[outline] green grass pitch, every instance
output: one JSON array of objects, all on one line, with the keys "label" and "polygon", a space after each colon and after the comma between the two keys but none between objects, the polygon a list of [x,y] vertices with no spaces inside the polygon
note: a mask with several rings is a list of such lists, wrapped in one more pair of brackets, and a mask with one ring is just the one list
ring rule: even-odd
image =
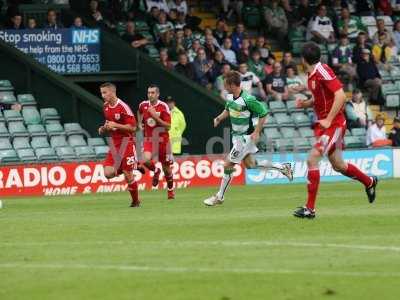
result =
[{"label": "green grass pitch", "polygon": [[178,299],[187,300],[196,299],[219,300],[258,299],[400,299],[400,199],[399,180],[380,181],[377,203],[370,205],[360,184],[354,182],[321,184],[317,218],[313,220],[298,220],[291,215],[295,207],[302,204],[305,197],[305,185],[250,186],[230,188],[223,206],[210,208],[202,206],[202,201],[216,189],[186,189],[178,191],[176,201],[168,202],[164,191],[142,192],[143,207],[136,209],[128,208],[128,193],[4,200],[5,207],[0,212],[0,300],[39,299]]}]

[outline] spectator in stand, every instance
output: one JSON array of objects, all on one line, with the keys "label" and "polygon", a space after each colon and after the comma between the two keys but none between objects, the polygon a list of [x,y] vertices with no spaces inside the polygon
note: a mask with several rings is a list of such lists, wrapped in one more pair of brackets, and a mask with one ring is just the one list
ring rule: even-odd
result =
[{"label": "spectator in stand", "polygon": [[184,53],[186,51],[183,45],[183,37],[176,34],[175,37],[176,38],[172,40],[172,44],[168,49],[169,58],[173,61],[177,61],[180,53]]},{"label": "spectator in stand", "polygon": [[271,0],[269,5],[265,7],[264,14],[264,18],[269,34],[277,38],[282,47],[286,44],[284,42],[287,36],[288,32],[288,21],[284,10],[280,5],[279,7],[280,1],[278,0]]},{"label": "spectator in stand", "polygon": [[327,10],[325,5],[319,5],[317,9],[317,15],[312,18],[309,23],[307,33],[307,39],[315,41],[317,43],[333,43],[335,40],[335,35],[333,27],[333,24],[331,20],[327,15]]},{"label": "spectator in stand", "polygon": [[283,57],[282,64],[283,70],[285,73],[286,67],[291,66],[296,70],[297,69],[296,64],[293,59],[293,56],[291,52],[287,51],[288,52],[284,52]]},{"label": "spectator in stand", "polygon": [[186,21],[186,17],[183,13],[179,12],[177,18],[177,20],[175,25],[175,29],[182,29],[187,25]]},{"label": "spectator in stand", "polygon": [[375,123],[370,126],[367,131],[367,135],[366,142],[367,146],[374,147],[374,148],[381,147],[390,146],[392,145],[392,141],[386,137],[386,129],[384,125],[384,117],[381,115],[377,115],[375,121]]},{"label": "spectator in stand", "polygon": [[191,47],[188,49],[187,54],[190,62],[193,62],[197,56],[198,54],[198,50],[202,47],[200,41],[198,40],[194,40],[192,43]]},{"label": "spectator in stand", "polygon": [[123,40],[129,44],[135,49],[144,50],[148,42],[146,38],[142,35],[141,34],[136,32],[135,23],[131,21],[130,21],[126,23],[126,31],[124,35],[122,37]]},{"label": "spectator in stand", "polygon": [[158,21],[154,26],[154,33],[156,37],[156,39],[158,39],[162,36],[161,35],[168,31],[173,31],[174,29],[174,27],[172,23],[167,20],[167,15],[165,12],[161,11],[158,17]]},{"label": "spectator in stand", "polygon": [[270,75],[273,71],[274,68],[273,67],[275,63],[275,58],[272,56],[268,57],[268,58],[264,68],[264,72],[266,76]]},{"label": "spectator in stand", "polygon": [[286,73],[286,83],[288,91],[288,99],[293,100],[301,99],[303,100],[307,99],[307,88],[305,84],[301,79],[300,77],[296,75],[296,70],[293,65],[289,65],[285,67]]},{"label": "spectator in stand", "polygon": [[343,7],[341,11],[341,17],[338,22],[338,27],[340,35],[341,34],[346,34],[350,40],[355,40],[360,32],[366,30],[360,20],[359,17],[353,16],[350,15],[350,11],[347,7]]},{"label": "spectator in stand", "polygon": [[231,70],[231,65],[230,67],[229,63],[225,63],[222,67],[221,71],[221,75],[218,76],[215,81],[215,88],[218,92],[221,98],[225,100],[228,94],[227,89],[226,91],[224,83],[225,77]]},{"label": "spectator in stand", "polygon": [[392,142],[392,146],[396,147],[400,147],[400,117],[395,117],[393,121],[393,127],[390,133],[389,134],[389,138]]},{"label": "spectator in stand", "polygon": [[393,11],[393,16],[399,16],[400,14],[400,0],[391,0],[391,4]]},{"label": "spectator in stand", "polygon": [[393,38],[396,46],[399,51],[400,49],[400,20],[397,20],[394,25],[393,32]]},{"label": "spectator in stand", "polygon": [[235,66],[237,65],[237,58],[235,52],[231,49],[232,47],[232,43],[230,38],[225,38],[223,45],[220,50],[224,55],[225,59],[231,64]]},{"label": "spectator in stand", "polygon": [[185,16],[186,16],[188,12],[188,8],[187,3],[185,0],[173,0],[169,2],[169,8],[170,10],[175,9],[180,13],[181,13]]},{"label": "spectator in stand", "polygon": [[149,13],[146,17],[146,23],[148,24],[150,28],[154,29],[155,24],[157,24],[160,13],[161,12],[158,7],[152,7],[150,10],[150,15]]},{"label": "spectator in stand", "polygon": [[89,10],[90,18],[94,21],[99,25],[101,25],[105,24],[105,20],[104,20],[102,12],[99,9],[99,2],[96,0],[91,0],[89,4]]},{"label": "spectator in stand", "polygon": [[349,44],[349,41],[346,34],[341,34],[340,37],[339,44],[334,50],[332,54],[332,64],[334,68],[340,76],[348,77],[349,81],[353,81],[357,74],[356,71],[356,66],[352,62],[352,50]]},{"label": "spectator in stand", "polygon": [[241,85],[242,89],[255,96],[260,98],[264,100],[267,98],[265,92],[263,88],[263,85],[259,78],[252,72],[248,71],[248,67],[246,63],[243,63],[239,65],[239,72],[241,76]]},{"label": "spectator in stand", "polygon": [[260,52],[261,58],[265,63],[267,62],[268,58],[269,56],[270,58],[270,51],[268,47],[267,46],[266,41],[264,36],[261,36],[257,37],[255,46],[254,46],[253,50],[257,50]]},{"label": "spectator in stand", "polygon": [[161,48],[159,52],[160,58],[160,62],[165,68],[169,70],[173,70],[174,68],[174,66],[170,60],[169,61],[168,49],[164,48]]},{"label": "spectator in stand", "polygon": [[387,43],[391,43],[392,41],[387,42],[387,37],[386,33],[382,32],[381,31],[378,38],[378,42],[373,45],[372,50],[372,54],[374,59],[377,64],[384,64],[391,60],[390,59],[391,55],[392,55],[391,50]]},{"label": "spectator in stand", "polygon": [[314,12],[313,8],[309,5],[309,1],[307,0],[300,0],[297,9],[294,10],[293,15],[293,22],[292,27],[294,28],[298,27],[307,28],[308,24],[314,13]]},{"label": "spectator in stand", "polygon": [[270,100],[283,101],[281,100],[285,101],[288,100],[288,90],[286,82],[286,77],[282,75],[282,68],[280,62],[275,62],[273,66],[273,72],[269,75],[266,77],[265,81],[266,89],[267,93],[270,98]]},{"label": "spectator in stand", "polygon": [[218,43],[218,45],[222,45],[224,41],[228,36],[228,28],[226,23],[225,20],[221,19],[217,20],[215,31],[214,29],[213,34],[216,39]]},{"label": "spectator in stand", "polygon": [[182,136],[186,128],[186,121],[183,113],[176,105],[174,98],[170,96],[166,97],[166,102],[170,110],[171,118],[171,126],[169,132],[171,143],[172,155],[180,155],[182,151]]},{"label": "spectator in stand", "polygon": [[27,29],[37,29],[37,23],[35,18],[31,17],[29,19],[28,17]]},{"label": "spectator in stand", "polygon": [[58,29],[63,28],[62,24],[57,20],[57,14],[55,10],[51,9],[49,9],[47,13],[47,20],[45,25],[44,28],[49,29]]},{"label": "spectator in stand", "polygon": [[246,31],[245,33],[245,27],[243,23],[238,23],[236,26],[235,30],[232,34],[231,36],[232,44],[232,50],[233,50],[237,53],[241,48],[243,40],[243,39],[247,38],[248,35]]},{"label": "spectator in stand", "polygon": [[86,28],[83,24],[82,18],[80,16],[76,16],[74,19],[73,23],[71,27],[71,28],[76,29],[82,29]]},{"label": "spectator in stand", "polygon": [[14,30],[20,30],[25,29],[22,20],[22,15],[20,13],[16,13],[11,19],[10,25],[9,25],[7,29]]},{"label": "spectator in stand", "polygon": [[189,26],[186,26],[183,28],[184,32],[184,39],[183,44],[185,48],[185,49],[189,49],[192,45],[193,42],[195,38],[194,38],[192,30]]},{"label": "spectator in stand", "polygon": [[249,2],[251,3],[255,1],[237,0],[221,0],[222,12],[222,16],[225,18],[230,19],[233,13],[235,12],[239,20],[241,19],[243,4],[244,6],[244,2]]},{"label": "spectator in stand", "polygon": [[146,2],[147,10],[150,11],[153,7],[157,7],[160,11],[165,11],[163,12],[167,13],[169,12],[169,8],[166,0],[146,0]]},{"label": "spectator in stand", "polygon": [[198,54],[193,63],[195,74],[195,81],[208,89],[211,89],[212,87],[210,78],[212,77],[213,65],[213,60],[208,60],[206,56],[205,50],[202,48],[200,48],[197,53]]},{"label": "spectator in stand", "polygon": [[369,93],[372,101],[378,103],[382,102],[380,95],[380,87],[382,83],[381,77],[379,73],[378,69],[375,63],[371,57],[371,52],[367,49],[362,49],[362,57],[361,61],[357,65],[357,73],[361,87],[365,88]]},{"label": "spectator in stand", "polygon": [[178,62],[176,66],[175,67],[175,71],[192,80],[196,79],[195,78],[195,72],[193,66],[189,61],[186,53],[180,53],[178,57]]},{"label": "spectator in stand", "polygon": [[362,92],[356,88],[353,92],[351,101],[347,101],[345,107],[345,111],[347,122],[348,128],[365,128],[369,127],[373,120],[372,113],[369,108],[367,103],[364,101]]},{"label": "spectator in stand", "polygon": [[243,39],[241,48],[240,49],[237,54],[237,60],[239,64],[245,62],[246,62],[249,60],[251,52],[250,47],[250,41],[248,38],[244,38],[246,39]]},{"label": "spectator in stand", "polygon": [[160,39],[156,42],[155,46],[157,49],[166,48],[171,49],[174,47],[175,43],[174,35],[174,31],[170,30],[171,31],[167,31],[161,34]]},{"label": "spectator in stand", "polygon": [[208,34],[207,36],[206,34],[204,48],[206,52],[207,58],[209,59],[213,59],[214,56],[216,51],[218,50],[218,47],[216,46],[214,42],[215,40],[212,34]]},{"label": "spectator in stand", "polygon": [[259,51],[257,50],[253,50],[251,53],[251,57],[248,61],[247,65],[250,72],[252,72],[262,81],[265,79],[266,75],[264,70],[265,66],[265,63],[261,60],[261,56]]},{"label": "spectator in stand", "polygon": [[225,60],[225,58],[223,54],[220,50],[218,50],[215,52],[214,59],[213,70],[213,74],[212,81],[215,81],[218,76],[222,74],[222,69],[225,64],[229,64],[229,62]]},{"label": "spectator in stand", "polygon": [[393,12],[390,0],[377,0],[374,2],[376,2],[375,6],[377,10],[379,15],[386,15],[391,16]]},{"label": "spectator in stand", "polygon": [[365,49],[372,50],[372,48],[368,42],[367,44],[367,34],[364,32],[360,32],[358,35],[355,47],[353,48],[352,59],[353,63],[358,64],[361,60],[362,62],[362,51]]},{"label": "spectator in stand", "polygon": [[387,34],[386,35],[386,41],[385,39],[386,44],[389,44],[391,40],[394,40],[393,34],[388,30],[385,27],[385,23],[383,19],[377,19],[376,23],[377,27],[377,32],[373,35],[372,40],[374,44],[377,44],[379,41],[379,36],[383,33]]},{"label": "spectator in stand", "polygon": [[178,18],[178,13],[176,9],[171,9],[169,12],[167,17],[168,21],[169,21],[173,24],[174,28],[176,28],[175,26],[177,22]]}]

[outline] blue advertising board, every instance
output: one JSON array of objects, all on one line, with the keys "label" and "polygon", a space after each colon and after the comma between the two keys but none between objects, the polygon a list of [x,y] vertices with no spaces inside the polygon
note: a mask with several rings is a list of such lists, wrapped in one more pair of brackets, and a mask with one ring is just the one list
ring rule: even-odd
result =
[{"label": "blue advertising board", "polygon": [[0,39],[17,48],[21,51],[32,56],[38,61],[47,66],[54,71],[60,73],[82,73],[99,72],[101,64],[100,49],[100,29],[59,29],[55,30],[49,29],[36,29],[34,30],[8,30],[0,31]]},{"label": "blue advertising board", "polygon": [[[345,161],[355,164],[359,168],[368,174],[377,176],[383,178],[390,178],[394,175],[393,171],[394,165],[392,149],[381,149],[377,150],[344,151],[344,157]],[[302,183],[307,181],[307,153],[291,153],[289,154],[258,155],[257,158],[262,160],[265,159],[271,160],[274,162],[291,162],[294,166],[294,183]],[[269,171],[267,172],[253,169],[251,170],[246,170],[246,184],[271,184],[288,183],[288,179],[278,172],[276,171]],[[332,166],[325,157],[320,163],[320,167],[321,181],[337,181],[348,180],[350,179],[333,170]]]}]

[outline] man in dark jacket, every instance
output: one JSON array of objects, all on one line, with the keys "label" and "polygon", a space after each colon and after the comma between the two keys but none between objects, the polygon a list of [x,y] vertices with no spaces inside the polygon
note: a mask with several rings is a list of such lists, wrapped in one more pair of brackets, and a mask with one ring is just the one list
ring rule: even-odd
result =
[{"label": "man in dark jacket", "polygon": [[389,135],[389,139],[392,140],[392,145],[395,147],[400,147],[400,117],[395,117],[393,123],[393,127]]},{"label": "man in dark jacket", "polygon": [[196,79],[195,78],[195,71],[193,66],[188,60],[186,53],[180,53],[178,59],[178,63],[175,67],[175,71],[179,73],[192,80]]},{"label": "man in dark jacket", "polygon": [[367,89],[370,94],[371,100],[377,103],[382,104],[384,103],[380,103],[382,100],[380,96],[380,87],[382,83],[381,77],[379,73],[378,69],[375,63],[371,58],[371,54],[369,49],[362,49],[362,57],[361,61],[357,65],[357,73],[360,83],[361,87]]}]

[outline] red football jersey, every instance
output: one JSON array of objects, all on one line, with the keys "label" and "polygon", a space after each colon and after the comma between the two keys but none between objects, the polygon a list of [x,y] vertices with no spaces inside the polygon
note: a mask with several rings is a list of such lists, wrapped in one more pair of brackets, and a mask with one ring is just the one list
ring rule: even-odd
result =
[{"label": "red football jersey", "polygon": [[[169,135],[168,130],[164,127],[160,126],[151,116],[148,112],[149,107],[151,107],[150,101],[142,101],[139,106],[139,111],[143,118],[144,136],[146,138],[159,138],[161,142],[169,142]],[[168,105],[164,102],[159,100],[155,105],[152,105],[161,119],[166,122],[171,123],[171,118],[170,111]],[[153,136],[156,135],[158,136]]]},{"label": "red football jersey", "polygon": [[[308,89],[312,92],[314,100],[314,110],[319,120],[325,119],[328,115],[333,105],[335,96],[334,97],[335,92],[342,88],[342,84],[333,71],[330,67],[325,64],[318,63],[312,73],[309,74],[308,79]],[[344,110],[343,108],[336,116],[332,123],[338,123],[343,124],[344,120],[345,122]]]},{"label": "red football jersey", "polygon": [[[104,104],[103,111],[106,120],[125,125],[129,124],[136,127],[136,119],[129,106],[121,100],[119,98],[117,102],[113,107],[108,104]],[[118,130],[110,132],[113,142],[116,147],[121,146],[123,138],[128,138],[130,142],[134,142],[134,137],[133,133],[130,133]]]}]

